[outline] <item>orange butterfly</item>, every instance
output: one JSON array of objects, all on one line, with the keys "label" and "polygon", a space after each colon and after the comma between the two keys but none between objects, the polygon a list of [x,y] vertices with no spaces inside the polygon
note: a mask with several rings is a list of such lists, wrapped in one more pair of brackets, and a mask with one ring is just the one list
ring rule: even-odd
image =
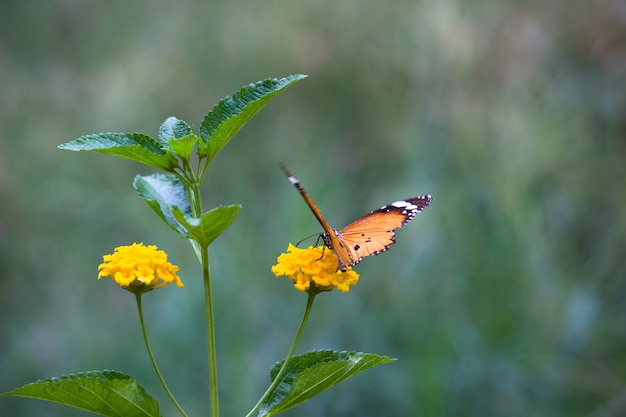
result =
[{"label": "orange butterfly", "polygon": [[339,231],[331,227],[323,217],[320,211],[299,181],[289,171],[282,163],[279,165],[289,180],[298,190],[325,231],[322,235],[325,245],[336,253],[338,264],[338,269],[345,272],[348,266],[354,266],[364,258],[371,255],[376,255],[387,250],[395,241],[395,230],[403,226],[413,219],[416,214],[422,211],[432,203],[432,195],[424,195],[397,201],[373,211],[351,223]]}]

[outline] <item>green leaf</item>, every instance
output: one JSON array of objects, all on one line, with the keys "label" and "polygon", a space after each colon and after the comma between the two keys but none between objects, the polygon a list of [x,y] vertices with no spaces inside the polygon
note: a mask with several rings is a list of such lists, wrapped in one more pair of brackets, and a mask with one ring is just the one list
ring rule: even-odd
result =
[{"label": "green leaf", "polygon": [[161,169],[170,170],[176,165],[176,161],[174,157],[161,148],[159,144],[155,140],[148,136],[140,133],[101,133],[82,136],[72,141],[59,145],[58,148],[66,150],[77,151],[89,151],[113,155],[132,160]]},{"label": "green leaf", "polygon": [[201,139],[198,149],[198,155],[207,156],[209,162],[243,126],[264,106],[282,90],[307,76],[299,74],[279,79],[267,79],[244,87],[230,96],[224,97],[205,117],[200,128],[200,135]]},{"label": "green leaf", "polygon": [[231,224],[241,208],[241,205],[232,205],[228,206],[220,206],[202,214],[200,219],[185,215],[181,210],[174,209],[173,214],[177,220],[191,236],[195,240],[202,246],[206,247],[222,233]]},{"label": "green leaf", "polygon": [[142,386],[128,375],[115,371],[109,371],[105,370],[80,373],[42,380],[24,386],[17,389],[0,395],[5,396],[18,396],[39,399],[59,403],[105,416],[118,417],[160,417],[158,403],[146,393]]},{"label": "green leaf", "polygon": [[165,149],[179,156],[182,160],[189,161],[192,152],[195,145],[199,138],[193,134],[192,128],[184,121],[170,116],[161,126],[159,130],[159,140],[162,142]]},{"label": "green leaf", "polygon": [[[290,409],[308,400],[334,385],[367,369],[377,365],[394,362],[396,359],[381,355],[356,352],[340,352],[329,350],[309,352],[303,355],[292,357],[287,366],[286,372],[272,393],[262,404],[259,410],[258,417],[265,416],[272,416]],[[270,375],[271,381],[275,379],[284,361],[280,361],[271,368]]]},{"label": "green leaf", "polygon": [[199,139],[197,135],[192,134],[178,139],[171,139],[166,143],[166,147],[172,152],[180,157],[182,160],[189,161],[192,152],[196,143]]},{"label": "green leaf", "polygon": [[183,182],[177,176],[170,174],[153,174],[148,176],[136,176],[134,180],[133,185],[140,197],[145,200],[161,219],[184,238],[188,238],[191,236],[182,225],[177,221],[172,212],[172,208],[175,207],[187,216],[191,217],[192,213],[190,205],[188,192]]},{"label": "green leaf", "polygon": [[186,122],[175,117],[170,117],[164,121],[159,130],[159,138],[162,143],[167,143],[171,139],[179,139],[189,135],[193,134],[193,130]]}]

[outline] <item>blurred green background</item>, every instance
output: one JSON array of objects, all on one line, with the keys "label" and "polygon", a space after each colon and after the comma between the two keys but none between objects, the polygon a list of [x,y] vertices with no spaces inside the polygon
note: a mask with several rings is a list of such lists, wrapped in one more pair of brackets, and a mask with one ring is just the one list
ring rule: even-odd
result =
[{"label": "blurred green background", "polygon": [[[154,350],[164,375],[190,416],[207,415],[208,403],[202,292],[197,263],[188,244],[174,235],[136,195],[130,183],[135,175],[155,172],[132,162],[102,155],[56,150],[57,145],[88,133],[139,131],[156,137],[159,125],[170,115],[196,125],[221,97],[260,79],[305,72],[310,77],[289,88],[253,119],[216,158],[205,181],[205,207],[238,202],[244,206],[234,224],[210,249],[216,302],[222,415],[244,416],[268,384],[268,367],[285,355],[305,304],[305,295],[294,290],[286,278],[275,279],[269,269],[287,245],[321,229],[307,207],[276,166],[281,160],[300,178],[333,226],[340,227],[370,210],[399,198],[431,193],[435,203],[400,232],[393,250],[360,263],[361,282],[349,292],[320,295],[298,352],[323,348],[374,352],[400,358],[395,364],[379,367],[342,384],[285,416],[626,416],[626,4],[619,1],[318,1],[54,1],[3,1],[0,26],[0,392],[41,378],[94,369],[115,369],[132,374],[160,401],[163,415],[176,415],[153,375],[140,338],[133,297],[108,280],[96,281],[98,263],[116,246],[137,241],[160,246],[180,268],[186,289],[169,288],[146,295],[144,303]],[[83,416],[87,413],[35,400],[2,397],[0,416]]]}]

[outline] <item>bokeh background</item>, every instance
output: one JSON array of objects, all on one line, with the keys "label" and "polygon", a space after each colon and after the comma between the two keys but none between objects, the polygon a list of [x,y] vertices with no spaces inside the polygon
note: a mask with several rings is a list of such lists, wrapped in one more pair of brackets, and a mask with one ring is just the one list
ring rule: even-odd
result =
[{"label": "bokeh background", "polygon": [[[204,182],[205,207],[238,202],[244,206],[234,224],[211,248],[216,307],[222,415],[244,416],[268,384],[267,369],[287,351],[305,304],[305,296],[269,272],[272,264],[289,243],[321,230],[307,207],[276,166],[281,160],[300,178],[332,224],[338,228],[370,210],[400,198],[427,193],[434,194],[434,204],[400,232],[393,250],[360,263],[361,282],[349,292],[320,295],[298,352],[323,348],[374,352],[400,358],[395,364],[379,367],[351,379],[285,416],[618,416],[626,414],[626,5],[620,0],[523,1],[353,1],[156,1],[150,2],[66,0],[3,1],[0,24],[0,389],[4,392],[40,378],[93,369],[116,369],[134,375],[160,402],[163,415],[177,415],[157,383],[143,349],[133,297],[108,280],[96,281],[96,265],[116,246],[136,241],[159,245],[181,269],[186,289],[168,288],[145,296],[148,327],[161,369],[190,416],[208,415],[208,403],[202,293],[198,265],[188,244],[165,227],[131,188],[133,176],[155,172],[132,162],[103,155],[56,150],[57,145],[88,133],[138,131],[156,137],[159,125],[170,115],[196,125],[220,98],[255,80],[304,72],[310,77],[290,87],[252,120],[217,157]],[[84,416],[88,413],[33,399],[1,398],[0,416]]]}]

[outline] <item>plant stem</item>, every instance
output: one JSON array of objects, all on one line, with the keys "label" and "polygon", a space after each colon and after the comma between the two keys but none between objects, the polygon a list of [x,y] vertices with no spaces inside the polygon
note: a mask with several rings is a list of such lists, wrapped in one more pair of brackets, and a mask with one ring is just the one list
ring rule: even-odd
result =
[{"label": "plant stem", "polygon": [[208,253],[208,246],[202,248],[202,262],[206,312],[207,334],[208,362],[210,401],[211,417],[219,417],[218,387],[217,360],[215,338],[214,317],[210,276]]},{"label": "plant stem", "polygon": [[308,292],[308,298],[304,314],[289,351],[279,371],[269,387],[257,403],[245,417],[250,417],[272,393],[279,384],[287,369],[287,366],[295,350],[307,322],[312,306],[315,297],[319,292],[310,291],[312,292]]},{"label": "plant stem", "polygon": [[[219,417],[218,377],[217,372],[217,357],[216,350],[214,316],[208,252],[208,245],[200,245],[197,241],[190,239],[193,249],[201,264],[203,272],[203,279],[205,298],[206,319],[207,331],[207,346],[209,381],[209,392],[211,417]],[[199,182],[204,174],[204,170],[199,176],[195,174],[191,168],[187,166],[191,175],[186,182],[190,200],[193,217],[198,218],[202,217],[202,202],[200,196],[200,186]]]},{"label": "plant stem", "polygon": [[162,385],[165,391],[174,405],[183,416],[188,417],[184,411],[178,403],[171,392],[167,386],[163,377],[157,365],[148,340],[147,333],[145,327],[142,305],[142,293],[135,293],[140,322],[142,332],[145,344],[150,360],[158,378]]},{"label": "plant stem", "polygon": [[[200,196],[200,191],[199,184],[195,180],[194,176],[194,182],[188,184],[187,190],[189,195],[193,217],[200,218],[202,213],[202,204]],[[203,263],[203,258],[204,254],[201,252],[206,251],[198,243],[196,240],[191,239],[189,240],[196,255],[202,266],[206,265],[208,269],[208,253],[206,258],[207,264]]]}]

